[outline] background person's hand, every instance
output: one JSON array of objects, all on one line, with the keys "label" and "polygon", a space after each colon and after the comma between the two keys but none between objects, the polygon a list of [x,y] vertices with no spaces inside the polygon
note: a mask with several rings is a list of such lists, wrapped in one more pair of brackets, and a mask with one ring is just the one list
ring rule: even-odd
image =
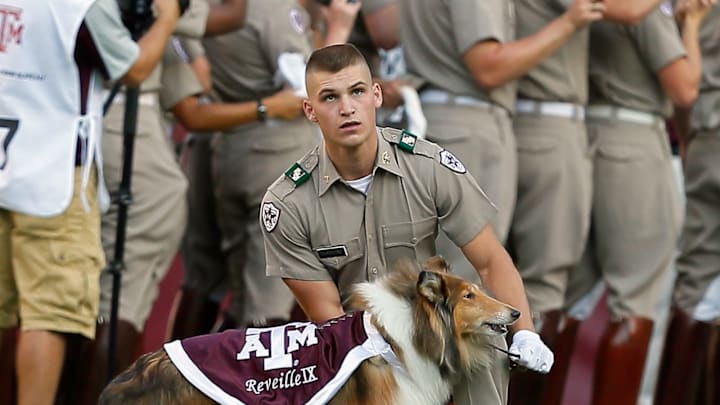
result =
[{"label": "background person's hand", "polygon": [[328,25],[333,24],[337,24],[337,25],[351,28],[355,24],[355,19],[361,7],[362,3],[359,1],[350,2],[346,0],[331,0],[328,6],[324,7],[321,7],[321,12],[324,19]]},{"label": "background person's hand", "polygon": [[303,98],[296,95],[294,89],[285,89],[263,100],[264,103],[267,107],[267,114],[269,118],[276,118],[290,120],[297,118],[302,113],[302,102]]},{"label": "background person's hand", "polygon": [[606,6],[603,1],[583,0],[575,0],[567,10],[565,14],[566,17],[575,28],[576,30],[584,27],[594,21],[601,20],[604,16],[606,10]]}]

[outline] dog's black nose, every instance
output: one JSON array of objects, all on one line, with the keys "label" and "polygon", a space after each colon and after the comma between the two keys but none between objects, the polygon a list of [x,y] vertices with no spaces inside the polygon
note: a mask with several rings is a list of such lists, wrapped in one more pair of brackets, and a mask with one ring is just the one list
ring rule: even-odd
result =
[{"label": "dog's black nose", "polygon": [[519,318],[521,314],[520,311],[513,309],[511,313],[511,317],[514,319],[518,319]]}]

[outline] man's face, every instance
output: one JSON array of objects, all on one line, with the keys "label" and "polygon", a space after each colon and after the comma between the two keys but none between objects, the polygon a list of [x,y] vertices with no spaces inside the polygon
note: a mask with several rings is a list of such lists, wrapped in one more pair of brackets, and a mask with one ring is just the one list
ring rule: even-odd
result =
[{"label": "man's face", "polygon": [[306,117],[310,120],[318,123],[322,131],[327,146],[331,148],[357,148],[366,142],[371,134],[375,134],[376,109],[382,105],[382,94],[379,84],[373,83],[368,67],[363,64],[356,64],[345,68],[336,73],[317,71],[309,73],[307,80],[308,99],[304,101],[303,106]]}]

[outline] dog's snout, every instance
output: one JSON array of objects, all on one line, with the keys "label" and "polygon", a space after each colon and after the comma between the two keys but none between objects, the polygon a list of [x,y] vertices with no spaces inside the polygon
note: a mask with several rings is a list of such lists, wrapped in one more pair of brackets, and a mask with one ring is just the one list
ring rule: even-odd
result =
[{"label": "dog's snout", "polygon": [[515,309],[513,309],[510,314],[513,320],[517,320],[520,317],[521,313],[519,310]]}]

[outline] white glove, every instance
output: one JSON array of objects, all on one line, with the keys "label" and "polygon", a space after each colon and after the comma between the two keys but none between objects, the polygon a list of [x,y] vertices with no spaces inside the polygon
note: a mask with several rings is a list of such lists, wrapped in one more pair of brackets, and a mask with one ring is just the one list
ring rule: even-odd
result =
[{"label": "white glove", "polygon": [[403,86],[399,89],[404,102],[404,106],[408,122],[408,130],[419,138],[421,139],[425,139],[427,128],[427,121],[422,108],[419,96],[416,90],[409,86]]},{"label": "white glove", "polygon": [[538,334],[529,330],[520,330],[514,334],[512,344],[509,350],[510,353],[520,357],[514,361],[522,366],[546,375],[550,370],[554,362],[554,356],[552,352],[544,343]]}]

